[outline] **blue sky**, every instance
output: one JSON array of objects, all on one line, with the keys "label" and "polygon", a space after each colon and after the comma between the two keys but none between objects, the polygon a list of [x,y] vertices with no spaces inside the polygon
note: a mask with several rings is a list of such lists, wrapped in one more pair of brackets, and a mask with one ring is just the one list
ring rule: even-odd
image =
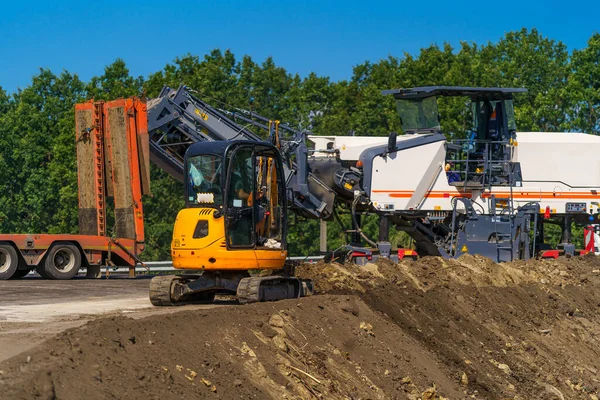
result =
[{"label": "blue sky", "polygon": [[508,31],[535,27],[544,35],[564,42],[570,49],[585,47],[589,36],[600,29],[598,20],[600,1],[483,1],[344,1],[167,1],[128,2],[108,0],[59,1],[21,1],[3,2],[0,18],[0,86],[10,92],[26,86],[41,67],[60,73],[64,68],[85,80],[102,73],[104,66],[119,58],[125,60],[132,74],[145,76],[162,68],[176,57],[190,53],[202,56],[213,48],[231,49],[239,59],[246,53],[259,62],[272,55],[276,64],[302,76],[312,71],[336,80],[350,78],[353,66],[366,60],[376,61],[389,55],[400,56],[405,52],[413,53],[430,44],[448,42],[455,46],[462,40],[475,42],[479,44],[496,41]]}]

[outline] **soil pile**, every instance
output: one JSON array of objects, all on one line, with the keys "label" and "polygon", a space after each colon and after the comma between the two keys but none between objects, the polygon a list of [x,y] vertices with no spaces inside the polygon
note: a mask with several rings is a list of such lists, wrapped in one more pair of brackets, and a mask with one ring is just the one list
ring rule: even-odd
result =
[{"label": "soil pile", "polygon": [[298,275],[313,278],[319,295],[307,298],[242,306],[225,306],[207,310],[185,310],[136,320],[125,317],[98,318],[79,329],[66,331],[37,348],[0,364],[0,398],[15,399],[45,398],[72,399],[128,398],[133,399],[237,398],[310,399],[440,399],[487,398],[536,399],[596,399],[599,391],[600,263],[594,256],[557,261],[537,261],[496,264],[482,257],[465,256],[457,260],[426,258],[394,264],[383,261],[365,266],[330,264],[308,264],[298,268]]},{"label": "soil pile", "polygon": [[[483,257],[466,255],[456,260],[426,257],[414,262],[368,264],[364,267],[331,264],[307,266],[300,274],[313,277],[318,287],[324,292],[335,293],[360,292],[360,297],[371,309],[384,315],[404,333],[423,347],[442,364],[447,376],[454,379],[455,388],[463,387],[467,395],[474,398],[557,399],[570,398],[597,399],[599,391],[600,345],[600,259],[593,256],[555,260],[536,260],[497,264]],[[445,387],[438,385],[442,393]]]}]

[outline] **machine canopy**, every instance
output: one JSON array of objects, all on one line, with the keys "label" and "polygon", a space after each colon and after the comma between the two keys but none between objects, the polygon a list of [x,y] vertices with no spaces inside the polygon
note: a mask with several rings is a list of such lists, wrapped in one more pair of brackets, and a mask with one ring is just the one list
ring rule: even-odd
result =
[{"label": "machine canopy", "polygon": [[409,89],[396,89],[383,91],[383,94],[390,94],[394,96],[398,113],[401,119],[402,128],[405,133],[422,133],[441,132],[440,118],[438,110],[438,97],[468,97],[471,101],[471,130],[479,140],[506,140],[511,132],[516,131],[512,94],[526,92],[526,89],[518,88],[488,88],[437,86],[428,86]]}]

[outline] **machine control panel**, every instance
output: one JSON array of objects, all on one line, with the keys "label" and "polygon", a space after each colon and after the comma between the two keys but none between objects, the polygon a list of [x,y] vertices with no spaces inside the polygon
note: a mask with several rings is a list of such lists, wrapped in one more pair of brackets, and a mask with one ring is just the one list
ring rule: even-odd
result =
[{"label": "machine control panel", "polygon": [[578,202],[568,202],[570,203],[566,203],[565,208],[566,212],[569,213],[584,213],[587,211],[587,207],[585,202],[582,203]]}]

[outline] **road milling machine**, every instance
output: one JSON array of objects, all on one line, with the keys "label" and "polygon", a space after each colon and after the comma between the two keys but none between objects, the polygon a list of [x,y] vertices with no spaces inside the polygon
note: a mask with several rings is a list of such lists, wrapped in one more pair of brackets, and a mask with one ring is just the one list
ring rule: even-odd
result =
[{"label": "road milling machine", "polygon": [[[498,262],[529,258],[550,247],[544,241],[544,225],[551,223],[562,227],[562,242],[559,251],[574,254],[574,247],[571,243],[571,223],[586,224],[598,219],[600,194],[600,167],[589,167],[600,150],[600,137],[583,133],[517,132],[512,98],[527,89],[450,87],[438,86],[383,91],[395,99],[404,135],[391,134],[389,138],[342,136],[308,136],[317,149],[309,162],[312,171],[326,184],[334,185],[339,203],[341,197],[352,203],[352,215],[361,211],[378,214],[380,218],[380,241],[376,244],[382,249],[390,248],[385,239],[388,226],[392,224],[412,237],[419,255],[440,256],[454,258],[466,253],[479,254]],[[462,139],[448,140],[441,129],[437,100],[442,97],[462,97],[470,102],[470,127]],[[328,170],[331,180],[315,171]]]},{"label": "road milling machine", "polygon": [[[351,214],[354,234],[359,234],[369,246],[350,249],[390,256],[388,232],[391,225],[413,237],[418,254],[454,258],[466,253],[479,254],[498,262],[530,258],[546,247],[543,233],[546,222],[563,226],[563,250],[571,252],[570,236],[571,222],[586,223],[598,212],[600,169],[589,172],[589,163],[600,150],[600,137],[578,133],[517,133],[512,98],[526,89],[447,87],[425,87],[385,91],[395,98],[404,134],[391,133],[388,137],[352,136],[313,136],[244,110],[227,111],[207,105],[184,86],[176,90],[165,87],[158,98],[148,101],[148,127],[152,160],[185,184],[186,207],[179,212],[174,228],[171,254],[175,269],[202,271],[200,275],[157,276],[151,281],[150,298],[154,305],[170,305],[193,300],[211,301],[217,293],[235,294],[242,303],[304,296],[312,292],[311,283],[294,277],[292,268],[286,267],[288,210],[309,218],[333,220],[339,211]],[[471,105],[472,125],[461,139],[449,140],[442,131],[438,111],[438,97],[464,97]],[[360,228],[361,215],[376,214],[381,219],[378,241],[368,238]],[[250,276],[249,270],[281,271],[271,276]],[[268,138],[263,139],[248,129],[251,125],[266,130]],[[314,145],[309,150],[306,139]]]}]

